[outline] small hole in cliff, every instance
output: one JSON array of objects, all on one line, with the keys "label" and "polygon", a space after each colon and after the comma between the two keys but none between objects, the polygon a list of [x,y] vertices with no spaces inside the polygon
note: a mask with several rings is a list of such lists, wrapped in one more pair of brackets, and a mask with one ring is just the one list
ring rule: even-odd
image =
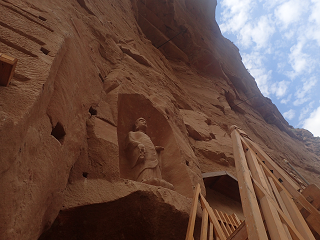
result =
[{"label": "small hole in cliff", "polygon": [[47,49],[43,47],[42,46],[40,50],[46,55],[48,55],[50,51]]},{"label": "small hole in cliff", "polygon": [[278,180],[281,184],[283,181],[280,177]]},{"label": "small hole in cliff", "polygon": [[38,17],[38,18],[43,21],[46,21],[47,19],[41,16]]},{"label": "small hole in cliff", "polygon": [[215,135],[212,133],[210,133],[210,135],[212,139],[216,139]]},{"label": "small hole in cliff", "polygon": [[189,161],[186,161],[186,165],[189,166]]},{"label": "small hole in cliff", "polygon": [[84,178],[87,178],[88,176],[88,172],[83,172],[83,174],[82,174]]},{"label": "small hole in cliff", "polygon": [[66,133],[63,126],[59,121],[54,128],[52,130],[51,135],[55,137],[60,143],[63,143],[64,137],[66,134]]},{"label": "small hole in cliff", "polygon": [[90,107],[89,112],[91,115],[97,115],[97,110],[92,107]]}]

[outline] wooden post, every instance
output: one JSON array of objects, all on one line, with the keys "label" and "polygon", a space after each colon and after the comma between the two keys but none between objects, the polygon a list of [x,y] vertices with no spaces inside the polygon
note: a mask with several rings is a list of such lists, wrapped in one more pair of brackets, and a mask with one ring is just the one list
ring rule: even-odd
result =
[{"label": "wooden post", "polygon": [[201,193],[200,195],[200,200],[202,207],[207,209],[209,216],[210,220],[213,224],[216,232],[217,233],[216,236],[217,237],[221,240],[226,240],[226,237],[218,221],[218,220],[213,212],[212,208],[210,207],[208,203],[202,195]]},{"label": "wooden post", "polygon": [[315,239],[309,228],[301,214],[297,207],[293,201],[288,195],[286,192],[282,191],[281,190],[280,195],[287,208],[293,222],[295,226],[300,233],[305,239],[306,240],[315,240]]},{"label": "wooden post", "polygon": [[249,240],[266,240],[268,239],[258,204],[256,197],[254,193],[254,189],[252,183],[249,170],[246,161],[241,141],[240,136],[237,130],[233,130],[231,134],[232,139],[233,143],[233,149],[238,180],[242,205],[244,214],[246,218],[246,224],[248,235]]},{"label": "wooden post", "polygon": [[204,207],[202,215],[202,222],[201,231],[200,240],[207,240],[208,230],[208,213],[206,209]]},{"label": "wooden post", "polygon": [[214,228],[212,223],[210,220],[209,231],[209,240],[214,240],[213,235],[214,232]]},{"label": "wooden post", "polygon": [[198,184],[196,188],[195,193],[193,200],[192,206],[189,218],[188,227],[186,236],[186,240],[191,240],[193,239],[193,235],[195,223],[197,208],[198,203],[199,199],[200,189],[200,184]]},{"label": "wooden post", "polygon": [[[266,196],[261,196],[263,197],[259,198],[261,207],[267,226],[270,236],[272,240],[283,240],[288,239],[286,233],[279,216],[278,213],[272,204],[268,199]],[[252,177],[264,188],[267,193],[271,198],[271,193],[269,190],[268,186],[255,155],[249,147],[246,153],[247,160],[251,171]]]}]

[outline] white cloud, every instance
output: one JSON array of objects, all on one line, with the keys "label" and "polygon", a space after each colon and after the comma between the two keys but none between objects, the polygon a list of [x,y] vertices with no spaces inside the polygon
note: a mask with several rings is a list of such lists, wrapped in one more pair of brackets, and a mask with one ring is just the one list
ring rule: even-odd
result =
[{"label": "white cloud", "polygon": [[241,1],[235,0],[222,0],[221,3],[222,8],[224,9],[222,13],[223,21],[223,22],[220,26],[220,28],[223,33],[228,31],[233,32],[231,33],[237,32],[242,29],[242,28],[248,20],[250,15],[250,12],[254,5],[255,5],[253,0],[245,0]]},{"label": "white cloud", "polygon": [[290,109],[290,110],[284,113],[283,115],[286,119],[291,120],[295,117],[295,111],[292,109]]},{"label": "white cloud", "polygon": [[315,137],[320,137],[320,107],[319,107],[311,113],[309,117],[304,122],[303,127],[311,132],[312,132]]},{"label": "white cloud", "polygon": [[315,102],[316,101],[313,101],[311,102],[306,106],[302,108],[300,112],[299,121],[303,120],[306,116],[311,110],[312,109]]},{"label": "white cloud", "polygon": [[[274,7],[285,2],[287,0],[270,0],[266,1],[262,1],[264,2],[263,7],[268,9],[269,10],[273,9]],[[260,2],[263,0],[259,0]]]},{"label": "white cloud", "polygon": [[240,43],[246,47],[249,47],[252,43],[253,42],[255,43],[257,48],[267,47],[270,37],[274,34],[275,30],[270,16],[262,16],[253,24],[249,24],[244,25],[240,33],[239,37]]},{"label": "white cloud", "polygon": [[311,0],[312,6],[310,7],[311,11],[311,15],[309,17],[309,21],[314,22],[318,25],[320,25],[320,13],[319,15],[320,9],[320,1],[318,0]]},{"label": "white cloud", "polygon": [[283,104],[287,104],[290,100],[291,102],[292,94],[289,94],[287,98],[281,100],[282,105]]},{"label": "white cloud", "polygon": [[277,82],[272,84],[271,87],[271,93],[275,94],[278,99],[282,97],[286,94],[288,87],[290,83],[291,82],[287,81],[283,80],[284,81]]},{"label": "white cloud", "polygon": [[264,60],[262,55],[258,52],[253,52],[250,54],[243,54],[242,56],[243,62],[246,67],[249,71],[250,73],[255,79],[260,90],[264,96],[269,96],[270,92],[269,91],[269,82],[271,78],[272,71],[267,71],[264,65],[263,60]]},{"label": "white cloud", "polygon": [[289,61],[290,64],[293,70],[294,71],[289,72],[288,75],[291,79],[293,79],[304,72],[310,72],[313,68],[314,62],[308,54],[303,53],[302,48],[303,50],[304,44],[304,40],[301,40],[295,45],[290,48]]},{"label": "white cloud", "polygon": [[297,98],[294,102],[293,104],[296,106],[298,106],[306,102],[310,99],[309,93],[317,83],[318,82],[316,78],[314,77],[313,77],[308,80],[304,82],[303,87],[296,92],[295,95]]},{"label": "white cloud", "polygon": [[299,22],[302,15],[307,8],[307,1],[295,0],[290,0],[286,2],[277,7],[274,13],[276,17],[280,22],[281,25],[285,28],[286,28],[291,24],[297,22]]}]

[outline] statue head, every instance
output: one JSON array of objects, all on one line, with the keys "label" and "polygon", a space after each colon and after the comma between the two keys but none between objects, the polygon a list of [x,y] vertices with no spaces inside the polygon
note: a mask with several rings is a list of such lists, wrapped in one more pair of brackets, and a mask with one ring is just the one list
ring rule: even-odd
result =
[{"label": "statue head", "polygon": [[135,131],[141,131],[146,132],[147,128],[147,123],[145,119],[141,117],[142,118],[138,118],[135,122]]}]

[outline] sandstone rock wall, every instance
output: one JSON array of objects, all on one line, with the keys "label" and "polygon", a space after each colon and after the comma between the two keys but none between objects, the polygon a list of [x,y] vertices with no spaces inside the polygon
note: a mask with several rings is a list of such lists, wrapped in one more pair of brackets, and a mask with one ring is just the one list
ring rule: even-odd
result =
[{"label": "sandstone rock wall", "polygon": [[[0,207],[0,239],[36,239],[51,226],[61,210],[77,214],[90,205],[104,203],[132,196],[144,189],[151,200],[162,194],[174,196],[165,203],[180,213],[173,216],[182,219],[183,225],[180,233],[185,231],[188,210],[194,186],[199,182],[204,189],[201,173],[205,172],[225,170],[235,175],[234,162],[228,126],[235,124],[240,127],[281,165],[285,168],[282,158],[290,160],[311,183],[319,183],[319,155],[317,150],[310,150],[285,120],[270,100],[262,96],[254,80],[242,64],[238,49],[228,40],[222,36],[214,18],[215,0],[159,0],[73,0],[67,1],[5,0],[0,2],[0,51],[19,59],[12,82],[8,87],[0,87],[0,183],[1,194]],[[123,140],[136,118],[142,116],[149,121],[151,139],[157,144],[162,144],[165,148],[162,165],[164,179],[174,185],[176,192],[149,187],[145,189],[143,184],[125,186],[123,178],[131,178],[126,172],[123,151]],[[96,191],[105,187],[105,191]]]}]

